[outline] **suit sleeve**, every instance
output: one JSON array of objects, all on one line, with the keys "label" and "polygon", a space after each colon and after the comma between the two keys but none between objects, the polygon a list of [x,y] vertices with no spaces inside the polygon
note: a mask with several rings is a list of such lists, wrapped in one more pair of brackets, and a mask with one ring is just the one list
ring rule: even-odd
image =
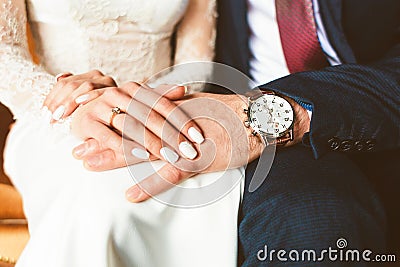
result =
[{"label": "suit sleeve", "polygon": [[261,86],[260,89],[272,90],[292,98],[297,101],[305,102],[312,105],[313,113],[311,123],[310,132],[304,136],[303,142],[311,145],[316,159],[333,150],[349,152],[361,152],[391,150],[399,149],[400,143],[400,45],[397,45],[387,56],[379,61],[369,65],[347,64],[327,68],[317,71],[303,72],[290,75]]}]

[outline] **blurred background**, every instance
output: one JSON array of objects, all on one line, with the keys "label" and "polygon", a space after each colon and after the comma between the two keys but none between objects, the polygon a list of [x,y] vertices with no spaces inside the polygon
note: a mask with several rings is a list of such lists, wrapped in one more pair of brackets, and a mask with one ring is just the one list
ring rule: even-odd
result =
[{"label": "blurred background", "polygon": [[[1,104],[0,105],[0,148],[2,152],[4,147],[6,136],[7,134],[9,129],[9,125],[13,122],[12,116],[8,109]],[[1,162],[0,171],[0,183],[10,184],[8,179],[5,175],[3,169],[3,153],[1,153],[0,156],[0,164]]]},{"label": "blurred background", "polygon": [[29,238],[27,223],[24,217],[21,198],[16,190],[12,187],[9,178],[4,174],[3,165],[3,151],[7,134],[11,125],[13,122],[13,117],[6,107],[0,104],[0,267],[7,267],[14,266],[15,261],[16,261]]}]

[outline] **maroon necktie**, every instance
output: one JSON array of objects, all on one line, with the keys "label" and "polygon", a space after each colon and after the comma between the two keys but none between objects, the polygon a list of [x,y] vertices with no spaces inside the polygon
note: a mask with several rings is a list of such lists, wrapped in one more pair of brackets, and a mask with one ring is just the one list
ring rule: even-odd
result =
[{"label": "maroon necktie", "polygon": [[313,9],[312,0],[276,0],[276,8],[277,18],[283,50],[290,73],[319,69],[328,66],[327,60],[323,52],[318,39]]}]

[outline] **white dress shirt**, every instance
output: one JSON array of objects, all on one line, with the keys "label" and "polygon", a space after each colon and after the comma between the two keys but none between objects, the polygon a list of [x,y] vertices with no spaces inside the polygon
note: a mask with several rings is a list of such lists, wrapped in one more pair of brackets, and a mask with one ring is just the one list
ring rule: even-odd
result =
[{"label": "white dress shirt", "polygon": [[[250,30],[249,46],[252,57],[250,60],[250,74],[255,82],[259,85],[261,85],[281,77],[288,75],[289,73],[282,47],[276,15],[275,0],[248,0],[248,10],[247,17]],[[328,57],[328,61],[333,66],[341,63],[335,51],[329,41],[323,25],[319,10],[318,0],[313,0],[313,6],[315,17],[318,37],[321,44],[322,49]]]}]

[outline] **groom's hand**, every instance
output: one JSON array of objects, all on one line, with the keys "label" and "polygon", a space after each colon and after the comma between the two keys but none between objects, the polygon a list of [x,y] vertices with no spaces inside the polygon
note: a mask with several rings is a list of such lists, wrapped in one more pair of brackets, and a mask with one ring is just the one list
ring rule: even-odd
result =
[{"label": "groom's hand", "polygon": [[[193,160],[185,158],[180,158],[177,162],[167,164],[157,172],[148,177],[138,184],[130,188],[127,192],[127,198],[133,202],[141,202],[170,188],[195,174],[220,171],[240,167],[258,158],[263,150],[264,146],[259,138],[251,134],[251,130],[243,126],[247,116],[243,111],[246,106],[247,102],[244,97],[237,95],[223,95],[215,94],[199,93],[187,97],[179,101],[175,101],[175,104],[195,121],[202,130],[204,134],[205,140],[202,144],[192,144],[200,154]],[[165,131],[156,133],[156,135],[163,136],[168,135],[168,130],[162,129]],[[171,120],[176,116],[172,112],[165,120]],[[161,104],[156,110],[163,109]],[[158,124],[164,124],[164,121],[159,121]],[[130,114],[132,117],[136,114]]]},{"label": "groom's hand", "polygon": [[[179,101],[173,102],[149,89],[130,83],[121,88],[125,96],[129,95],[132,100],[131,106],[127,107],[125,101],[120,101],[126,113],[115,118],[114,125],[116,131],[123,134],[126,140],[131,140],[141,144],[146,144],[146,139],[151,139],[153,134],[163,141],[162,148],[169,149],[164,153],[159,153],[158,157],[168,162],[163,168],[127,191],[127,198],[134,202],[139,202],[164,191],[186,179],[198,173],[221,171],[242,166],[258,157],[264,148],[259,137],[251,135],[251,130],[245,127],[243,123],[246,119],[246,115],[243,111],[248,101],[242,96],[236,95],[198,94],[189,96]],[[93,170],[102,170],[112,167],[118,167],[122,158],[130,157],[129,153],[122,154],[122,149],[111,142],[111,137],[105,139],[90,140],[86,145],[87,157],[83,158],[86,166]],[[142,127],[146,129],[143,134],[138,137],[137,133]],[[107,98],[113,103],[117,103],[115,96]],[[92,165],[94,156],[99,164]],[[146,149],[151,150],[147,141]]]},{"label": "groom's hand", "polygon": [[[193,145],[199,152],[199,156],[192,160],[183,158],[172,164],[167,164],[157,172],[147,178],[127,191],[127,198],[133,202],[140,202],[160,193],[196,174],[200,173],[220,171],[245,165],[259,157],[264,148],[260,138],[251,134],[251,129],[245,127],[244,122],[248,117],[243,111],[247,106],[247,100],[241,95],[226,95],[199,93],[174,102],[200,126],[206,139],[205,143]],[[304,133],[309,131],[310,120],[306,110],[291,99],[286,98],[293,107],[297,118],[294,125],[295,139],[286,145],[291,145],[300,142]],[[140,101],[146,93],[144,88],[134,88],[132,97]],[[165,105],[171,104],[167,102],[159,105],[153,105],[154,111],[162,113]],[[153,133],[161,138],[169,135],[168,129]],[[177,120],[173,112],[164,119],[168,121]],[[162,125],[166,123],[162,117],[151,123]],[[178,130],[185,122],[179,120],[175,126]],[[135,111],[128,115],[135,117]],[[130,135],[125,130],[125,134]]]},{"label": "groom's hand", "polygon": [[[149,116],[142,126],[152,128],[148,131],[161,138],[176,136],[176,129],[180,129],[182,133],[187,133],[188,127],[184,127],[187,122],[187,117],[179,115],[182,111],[191,117],[202,130],[206,139],[204,143],[199,144],[193,143],[189,144],[199,152],[193,160],[187,157],[175,157],[174,161],[167,164],[157,172],[133,187],[127,193],[127,198],[133,202],[139,202],[147,199],[198,173],[218,171],[242,166],[258,157],[264,148],[259,138],[250,134],[251,130],[242,126],[246,116],[243,111],[247,103],[244,97],[236,95],[196,94],[174,103],[170,101],[159,101],[149,93],[148,89],[130,84],[123,89],[135,100],[151,108],[152,112],[157,112],[160,116]],[[112,166],[113,157],[102,151],[96,147],[91,151],[103,160],[103,164],[91,169],[103,170],[106,165]],[[307,121],[308,113],[295,103],[291,102],[300,121]],[[129,123],[125,129],[121,123],[117,129],[127,137],[133,139],[135,129],[129,128]],[[134,120],[143,115],[140,109],[128,109],[125,117]],[[300,124],[295,124],[295,131],[301,135],[309,128],[299,129]],[[128,156],[122,154],[121,150],[112,150],[121,158]],[[102,146],[111,147],[107,140],[103,140]],[[170,146],[179,147],[173,144],[174,140],[170,138]],[[171,128],[164,125],[174,126],[175,130],[171,132]],[[171,105],[178,105],[178,108],[171,109]],[[165,160],[170,161],[164,156]],[[178,137],[175,142],[179,141]]]}]

